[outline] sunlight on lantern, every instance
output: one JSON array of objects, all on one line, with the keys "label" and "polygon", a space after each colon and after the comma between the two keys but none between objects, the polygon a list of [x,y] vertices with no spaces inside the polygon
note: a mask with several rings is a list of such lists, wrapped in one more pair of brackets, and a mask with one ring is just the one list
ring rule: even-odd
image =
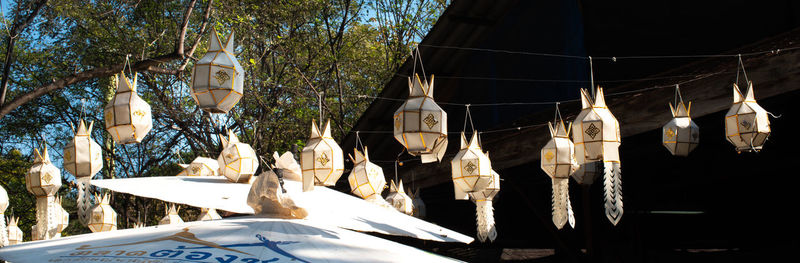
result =
[{"label": "sunlight on lantern", "polygon": [[117,86],[115,94],[105,107],[104,111],[105,127],[108,132],[116,143],[124,144],[137,143],[141,142],[142,140],[152,128],[152,118],[150,105],[139,96],[136,90],[137,78],[135,74],[132,83],[122,72],[115,75]]},{"label": "sunlight on lantern", "polygon": [[733,84],[733,104],[726,114],[725,121],[726,138],[735,146],[737,151],[757,151],[761,150],[771,131],[768,112],[759,105],[754,98],[753,86],[753,82],[748,82],[748,87],[746,95],[742,93],[737,84]]},{"label": "sunlight on lantern", "polygon": [[311,135],[306,145],[301,152],[301,164],[303,180],[303,191],[307,191],[312,190],[314,185],[334,186],[344,171],[344,156],[341,148],[331,136],[330,120],[326,122],[325,129],[321,132],[317,126],[315,121],[312,119]]},{"label": "sunlight on lantern", "polygon": [[234,54],[234,32],[230,34],[224,47],[216,30],[212,28],[208,51],[196,64],[193,71],[191,86],[191,92],[192,96],[202,110],[212,113],[226,113],[232,109],[243,96],[244,71]]},{"label": "sunlight on lantern", "polygon": [[406,148],[409,154],[416,156],[420,156],[422,163],[428,163],[436,161],[441,161],[447,147],[447,113],[433,100],[433,74],[429,83],[421,81],[417,74],[413,78],[409,77],[409,97],[404,103],[394,114],[394,138]]}]

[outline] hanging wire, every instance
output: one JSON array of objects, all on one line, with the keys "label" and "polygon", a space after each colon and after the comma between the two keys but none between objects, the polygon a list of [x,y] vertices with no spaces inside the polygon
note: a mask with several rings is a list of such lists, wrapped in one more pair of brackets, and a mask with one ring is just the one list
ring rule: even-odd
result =
[{"label": "hanging wire", "polygon": [[473,120],[471,115],[470,108],[471,104],[466,104],[464,105],[466,109],[465,112],[464,126],[462,130],[462,131],[466,132],[467,122],[468,119],[471,128],[471,132],[474,133],[475,131]]},{"label": "hanging wire", "polygon": [[738,63],[736,79],[736,83],[738,86],[739,82],[739,69],[741,69],[741,71],[743,74],[746,82],[745,85],[749,85],[749,80],[746,73],[745,67],[744,67],[741,54],[739,54],[738,57]]},{"label": "hanging wire", "polygon": [[361,149],[362,153],[364,151],[365,147],[360,137],[360,131],[355,131],[356,135],[356,139],[355,144],[356,142],[356,149]]},{"label": "hanging wire", "polygon": [[595,97],[595,87],[594,83],[593,64],[593,60],[591,56],[588,57],[589,62],[590,72],[590,86],[589,88],[591,92],[592,98],[593,100]]},{"label": "hanging wire", "polygon": [[562,116],[561,115],[559,107],[560,103],[561,102],[556,102],[555,105],[554,121],[554,125],[555,124],[559,122],[559,120],[563,120]]},{"label": "hanging wire", "polygon": [[679,102],[683,102],[682,96],[681,96],[679,84],[675,84],[675,100],[674,104],[677,108],[677,106]]}]

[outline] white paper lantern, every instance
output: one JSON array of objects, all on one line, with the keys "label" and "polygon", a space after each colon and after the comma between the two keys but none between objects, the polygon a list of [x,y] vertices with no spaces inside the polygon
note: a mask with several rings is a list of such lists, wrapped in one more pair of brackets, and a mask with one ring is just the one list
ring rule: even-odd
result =
[{"label": "white paper lantern", "polygon": [[454,184],[455,196],[457,200],[468,200],[467,194],[483,190],[489,185],[492,178],[491,169],[491,162],[488,157],[484,153],[481,148],[478,141],[477,132],[474,132],[471,140],[468,143],[463,132],[461,135],[461,148],[451,162],[451,173]]},{"label": "white paper lantern", "polygon": [[541,167],[551,179],[552,183],[552,221],[559,230],[569,221],[574,228],[574,220],[570,220],[570,215],[572,214],[569,196],[569,178],[571,174],[577,170],[579,166],[575,157],[575,147],[569,136],[571,129],[571,124],[564,125],[564,122],[559,120],[554,128],[552,123],[548,123],[550,130],[551,138],[541,150]]},{"label": "white paper lantern", "polygon": [[212,28],[209,44],[208,52],[195,64],[192,77],[191,90],[192,88],[192,96],[202,110],[213,113],[226,113],[232,109],[243,96],[244,71],[234,54],[234,33],[232,32],[228,37],[225,45],[220,41],[217,31]]},{"label": "white paper lantern", "polygon": [[487,187],[480,191],[469,193],[470,198],[476,203],[476,212],[477,234],[480,241],[484,242],[488,239],[493,242],[496,239],[497,235],[493,213],[493,199],[500,190],[500,175],[493,170],[491,170],[492,176]]},{"label": "white paper lantern", "polygon": [[255,173],[259,165],[256,154],[249,144],[241,143],[236,135],[230,130],[228,132],[228,141],[221,135],[219,135],[223,148],[223,150],[219,156],[217,161],[221,175],[225,176],[230,182],[239,183],[247,183]]},{"label": "white paper lantern", "polygon": [[599,87],[593,100],[585,89],[581,89],[582,110],[575,119],[574,123],[573,136],[575,147],[575,156],[580,168],[572,175],[579,184],[592,184],[597,177],[602,173],[604,178],[605,213],[610,222],[615,225],[620,221],[623,211],[621,188],[621,169],[618,148],[621,143],[619,124],[617,120],[607,107],[604,98],[603,89]]},{"label": "white paper lantern", "polygon": [[662,127],[663,134],[662,136],[663,144],[674,156],[688,156],[688,154],[696,148],[699,142],[699,128],[692,120],[690,116],[691,102],[685,105],[682,100],[675,106],[669,103],[673,119]]},{"label": "white paper lantern", "polygon": [[51,163],[47,147],[45,145],[41,154],[38,149],[34,149],[34,154],[35,158],[34,163],[26,175],[26,187],[28,191],[37,197],[53,196],[62,185],[60,170]]},{"label": "white paper lantern", "polygon": [[355,158],[351,155],[350,157],[354,164],[348,180],[352,193],[366,200],[374,200],[378,199],[383,200],[381,194],[386,185],[386,183],[383,171],[381,167],[369,161],[368,149],[365,147],[363,154],[355,148]]},{"label": "white paper lantern", "polygon": [[90,177],[94,175],[101,170],[103,166],[102,155],[102,149],[99,144],[92,140],[90,136],[93,124],[92,121],[87,128],[82,118],[79,122],[79,127],[72,141],[68,142],[64,149],[63,157],[64,161],[63,165],[66,170],[77,178]]},{"label": "white paper lantern", "polygon": [[116,143],[124,144],[139,143],[152,128],[152,118],[150,105],[139,96],[136,90],[136,84],[137,78],[135,74],[132,84],[123,72],[115,75],[117,86],[117,90],[113,97],[105,107],[104,111],[105,127],[108,132]]},{"label": "white paper lantern", "polygon": [[92,208],[91,212],[91,216],[89,220],[88,225],[89,229],[93,232],[103,232],[115,230],[117,229],[117,214],[114,210],[110,205],[110,196],[106,194],[102,196],[95,194],[95,198],[99,203]]},{"label": "white paper lantern", "polygon": [[201,208],[201,213],[198,217],[198,221],[206,221],[217,220],[222,219],[222,218],[215,209],[211,208],[212,209],[206,208]]},{"label": "white paper lantern", "polygon": [[189,164],[180,164],[180,166],[185,169],[175,176],[216,176],[219,170],[219,166],[218,161],[210,158],[204,157],[197,157]]},{"label": "white paper lantern", "polygon": [[312,190],[314,185],[334,186],[343,173],[344,169],[344,156],[341,148],[331,136],[330,121],[327,121],[323,132],[321,133],[314,120],[312,122],[311,135],[301,154],[301,164],[303,180],[303,191],[307,191]]},{"label": "white paper lantern", "polygon": [[172,205],[167,208],[167,212],[166,216],[162,218],[159,222],[159,225],[180,224],[184,222],[179,215],[176,206]]},{"label": "white paper lantern", "polygon": [[406,214],[411,215],[413,211],[413,202],[411,198],[406,194],[403,188],[402,180],[396,185],[393,180],[391,182],[390,191],[385,200],[393,207],[400,212]]},{"label": "white paper lantern", "polygon": [[409,77],[409,96],[405,103],[394,113],[394,138],[406,148],[409,154],[416,156],[420,156],[422,163],[428,163],[436,161],[441,161],[447,147],[447,113],[434,101],[433,94],[433,84],[434,76],[432,75],[429,83],[423,83],[417,74],[413,79]]},{"label": "white paper lantern", "polygon": [[771,131],[768,112],[759,105],[754,98],[753,83],[749,81],[746,95],[742,93],[737,85],[733,83],[733,104],[727,113],[725,119],[726,138],[735,146],[737,151],[759,151],[761,150]]},{"label": "white paper lantern", "polygon": [[426,216],[426,206],[422,198],[421,197],[420,191],[418,188],[417,190],[413,192],[413,194],[409,196],[412,198],[413,206],[413,210],[412,215],[418,218],[425,218]]},{"label": "white paper lantern", "polygon": [[7,220],[9,221],[8,228],[8,239],[9,245],[13,245],[22,243],[23,241],[23,232],[18,226],[19,218],[17,217],[11,217]]}]

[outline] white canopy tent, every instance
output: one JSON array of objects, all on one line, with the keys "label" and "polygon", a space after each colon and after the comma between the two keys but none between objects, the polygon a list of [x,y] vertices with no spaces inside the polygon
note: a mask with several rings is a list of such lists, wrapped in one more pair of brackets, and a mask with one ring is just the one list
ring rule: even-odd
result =
[{"label": "white canopy tent", "polygon": [[[301,182],[286,180],[284,186],[297,205],[306,209],[310,214],[304,219],[316,225],[334,226],[352,230],[410,237],[441,242],[454,242],[471,243],[474,239],[470,237],[428,222],[367,202],[362,199],[324,187],[316,187],[313,191],[303,192]],[[102,180],[92,180],[92,185],[111,190],[170,202],[247,214],[253,214],[253,209],[246,204],[250,184],[229,183],[223,176],[207,177],[191,177],[178,176],[174,177],[154,177]]]},{"label": "white canopy tent", "polygon": [[0,259],[12,262],[218,262],[411,262],[459,262],[453,259],[440,256],[401,244],[364,234],[335,227],[325,226],[309,220],[244,217],[212,221],[190,222],[177,225],[166,225],[73,236],[53,240],[28,242],[0,249]]}]

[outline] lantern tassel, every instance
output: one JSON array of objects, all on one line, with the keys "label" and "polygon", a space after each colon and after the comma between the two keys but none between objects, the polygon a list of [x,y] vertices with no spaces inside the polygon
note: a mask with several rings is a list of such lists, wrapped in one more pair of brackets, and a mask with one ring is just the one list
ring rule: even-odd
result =
[{"label": "lantern tassel", "polygon": [[88,225],[89,220],[91,213],[91,199],[87,197],[91,177],[85,177],[77,178],[78,192],[77,202],[78,210],[78,216],[79,220],[84,226]]},{"label": "lantern tassel", "polygon": [[9,242],[8,231],[6,227],[6,219],[2,212],[1,214],[0,212],[0,247],[8,246]]},{"label": "lantern tassel", "polygon": [[552,199],[552,220],[555,225],[558,229],[562,229],[567,222],[569,214],[568,211],[569,200],[568,195],[568,179],[552,178],[552,188],[553,192]]},{"label": "lantern tassel", "polygon": [[485,242],[487,238],[491,241],[494,241],[496,239],[497,235],[494,218],[492,201],[486,200],[484,201],[476,201],[477,231],[478,238],[481,242]]},{"label": "lantern tassel", "polygon": [[567,199],[567,206],[568,220],[570,227],[574,229],[575,227],[575,218],[574,214],[569,197]]},{"label": "lantern tassel", "polygon": [[621,170],[619,162],[604,162],[604,191],[605,211],[606,215],[610,222],[616,226],[621,219],[623,212],[623,206],[621,188]]}]

